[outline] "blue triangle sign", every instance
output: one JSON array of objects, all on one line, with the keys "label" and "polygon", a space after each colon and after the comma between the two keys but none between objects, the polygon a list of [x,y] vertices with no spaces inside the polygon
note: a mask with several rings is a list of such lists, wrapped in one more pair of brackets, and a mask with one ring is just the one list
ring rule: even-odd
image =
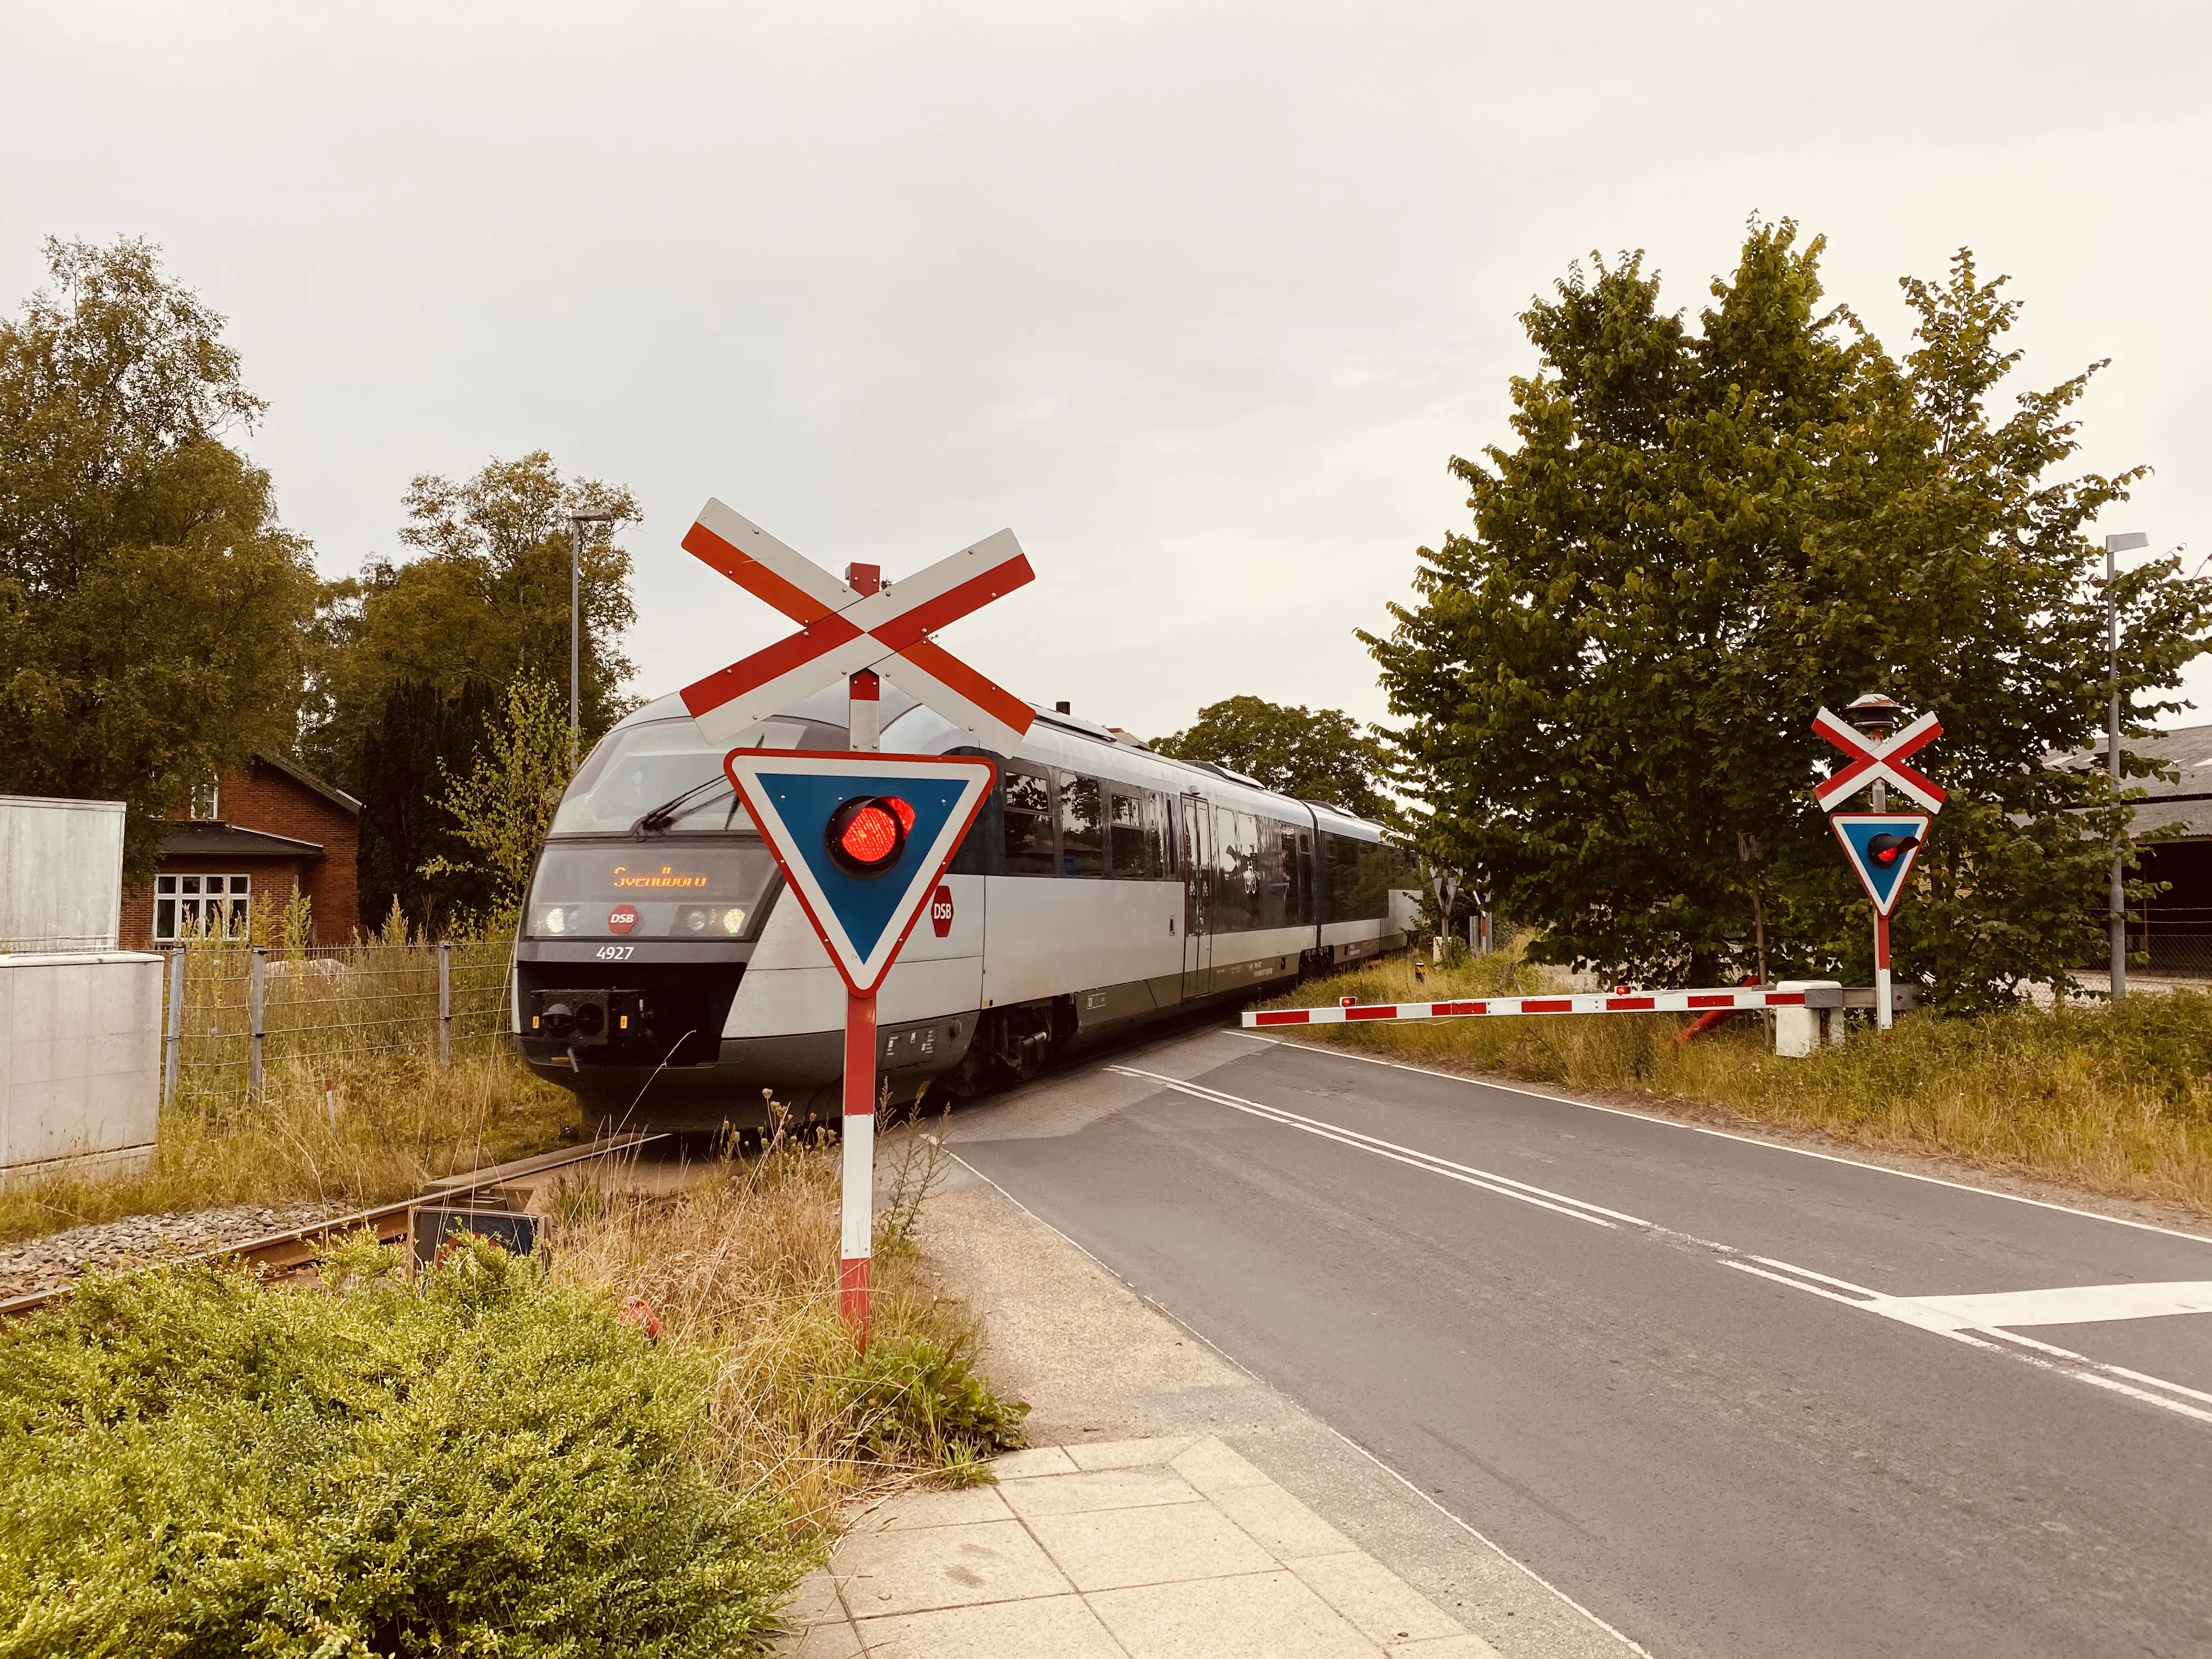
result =
[{"label": "blue triangle sign", "polygon": [[1925,813],[1839,813],[1830,816],[1831,825],[1878,915],[1889,916],[1902,896],[1932,821]]},{"label": "blue triangle sign", "polygon": [[[915,756],[747,749],[732,750],[724,767],[833,962],[854,995],[871,996],[881,982],[996,779],[996,767],[985,757],[968,756]],[[831,852],[830,823],[845,804],[872,799],[895,803],[905,834],[896,854],[879,868],[857,874]]]}]

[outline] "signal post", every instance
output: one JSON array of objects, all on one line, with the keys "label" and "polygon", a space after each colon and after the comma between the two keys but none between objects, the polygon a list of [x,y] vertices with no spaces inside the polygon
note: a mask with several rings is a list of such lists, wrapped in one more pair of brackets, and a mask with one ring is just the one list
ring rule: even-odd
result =
[{"label": "signal post", "polygon": [[875,565],[851,564],[843,583],[716,500],[708,502],[683,541],[687,550],[801,624],[800,631],[682,691],[696,725],[715,744],[843,678],[848,687],[849,750],[844,752],[730,749],[723,767],[848,989],[842,1103],[840,1308],[857,1344],[866,1346],[869,1319],[878,989],[997,778],[995,764],[979,756],[880,755],[880,672],[988,748],[1010,753],[1030,728],[1035,711],[935,643],[934,630],[1034,579],[1012,532],[1005,530],[906,579],[895,597]]}]

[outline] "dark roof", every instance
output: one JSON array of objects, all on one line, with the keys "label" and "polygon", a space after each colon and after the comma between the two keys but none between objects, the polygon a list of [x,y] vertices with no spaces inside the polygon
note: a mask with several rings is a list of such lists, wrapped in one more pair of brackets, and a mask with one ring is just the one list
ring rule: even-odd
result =
[{"label": "dark roof", "polygon": [[[2178,824],[2185,836],[2212,836],[2212,726],[2199,726],[2122,738],[2123,754],[2152,761],[2178,774],[2175,781],[2157,778],[2132,777],[2124,780],[2129,788],[2142,791],[2144,798],[2135,807],[2132,826],[2136,834]],[[2060,763],[2069,769],[2103,769],[2107,750],[2103,744],[2063,757]]]},{"label": "dark roof", "polygon": [[161,847],[161,856],[204,858],[261,857],[320,858],[325,849],[319,844],[211,821],[172,823]]},{"label": "dark roof", "polygon": [[263,751],[254,751],[252,761],[269,766],[356,817],[362,809],[362,802],[307,773],[295,763],[279,756]]}]

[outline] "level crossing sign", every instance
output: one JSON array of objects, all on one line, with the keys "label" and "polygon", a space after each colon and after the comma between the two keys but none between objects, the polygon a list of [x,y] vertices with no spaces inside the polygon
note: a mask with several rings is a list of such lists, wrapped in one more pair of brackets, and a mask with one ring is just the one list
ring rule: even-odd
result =
[{"label": "level crossing sign", "polygon": [[686,550],[802,625],[799,631],[682,690],[681,698],[710,743],[728,744],[744,728],[843,679],[877,672],[991,750],[1010,754],[1035,720],[1032,708],[933,641],[933,632],[1034,580],[1034,573],[1012,532],[1004,529],[896,584],[849,585],[715,499],[708,501],[683,540]]},{"label": "level crossing sign", "polygon": [[1933,813],[1941,811],[1947,793],[1917,770],[1904,763],[1905,759],[1942,735],[1942,729],[1935,714],[1924,714],[1887,738],[1856,730],[1824,707],[1818,710],[1814,721],[1814,731],[1845,753],[1848,763],[1815,787],[1815,797],[1823,811],[1831,811],[1863,787],[1882,785],[1896,787]]},{"label": "level crossing sign", "polygon": [[996,767],[988,758],[741,749],[728,754],[724,769],[853,996],[872,999],[902,944],[938,890],[942,875],[996,779]]},{"label": "level crossing sign", "polygon": [[1905,889],[1909,876],[1932,822],[1925,813],[1835,813],[1829,822],[1878,915],[1886,917],[1893,914]]},{"label": "level crossing sign", "polygon": [[[1814,732],[1845,754],[1848,763],[1815,786],[1814,793],[1874,907],[1876,1025],[1886,1032],[1893,1018],[1890,957],[1890,921],[1932,821],[1948,798],[1945,791],[1905,761],[1942,734],[1942,727],[1931,712],[1891,732],[1898,706],[1886,696],[1870,693],[1846,710],[1862,717],[1857,727],[1821,707],[1812,721]],[[1928,809],[1923,813],[1890,813],[1887,792],[1893,787]],[[1840,813],[1837,809],[1862,789],[1870,789],[1874,811],[1867,813]]]}]

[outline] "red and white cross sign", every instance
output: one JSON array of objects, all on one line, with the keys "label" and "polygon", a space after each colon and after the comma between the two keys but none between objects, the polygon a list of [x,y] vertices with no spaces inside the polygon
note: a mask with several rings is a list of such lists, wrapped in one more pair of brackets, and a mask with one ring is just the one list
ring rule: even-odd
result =
[{"label": "red and white cross sign", "polygon": [[1904,760],[1942,735],[1942,729],[1933,714],[1922,715],[1885,740],[1862,733],[1822,707],[1813,721],[1814,731],[1846,754],[1850,763],[1814,788],[1821,810],[1832,811],[1861,789],[1881,781],[1901,791],[1931,812],[1938,812],[1947,798],[1946,792],[1917,770],[1903,763]]},{"label": "red and white cross sign", "polygon": [[992,750],[1011,753],[1034,720],[1032,708],[933,642],[933,632],[1035,579],[1013,532],[1005,529],[898,583],[866,592],[837,579],[717,500],[709,500],[682,541],[685,550],[802,625],[799,632],[683,690],[680,696],[709,742],[730,744],[740,730],[852,675],[875,670]]}]

